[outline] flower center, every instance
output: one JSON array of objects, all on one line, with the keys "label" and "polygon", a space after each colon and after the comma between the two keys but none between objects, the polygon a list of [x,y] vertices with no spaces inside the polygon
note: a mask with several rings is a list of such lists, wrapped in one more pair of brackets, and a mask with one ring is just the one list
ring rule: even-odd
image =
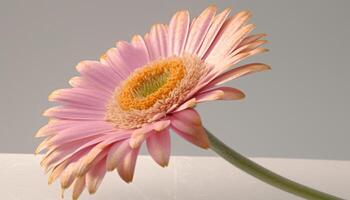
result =
[{"label": "flower center", "polygon": [[182,102],[187,99],[190,92],[195,89],[203,76],[208,73],[208,68],[204,62],[198,57],[190,55],[169,57],[161,60],[156,60],[137,69],[125,80],[121,84],[117,86],[112,97],[106,106],[105,120],[112,123],[118,128],[128,129],[141,127],[145,124],[155,121],[164,116],[176,106],[181,105]]},{"label": "flower center", "polygon": [[155,104],[159,100],[166,98],[169,94],[178,84],[182,80],[186,73],[186,69],[181,59],[175,58],[172,59],[162,60],[152,63],[141,68],[133,73],[130,78],[125,81],[119,93],[116,97],[116,99],[122,109],[126,111],[133,110],[133,109],[140,110],[144,110],[149,108]]}]

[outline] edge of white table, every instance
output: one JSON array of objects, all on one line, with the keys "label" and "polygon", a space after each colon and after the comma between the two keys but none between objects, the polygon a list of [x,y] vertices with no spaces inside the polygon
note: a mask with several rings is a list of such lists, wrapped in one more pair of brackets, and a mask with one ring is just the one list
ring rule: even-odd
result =
[{"label": "edge of white table", "polygon": [[[232,166],[220,157],[214,157],[172,156],[168,167],[164,168],[160,167],[148,156],[139,156],[133,183],[125,184],[118,176],[117,172],[108,172],[96,194],[90,196],[85,190],[80,199],[84,200],[185,200],[189,199],[194,200],[230,200],[234,199],[241,200],[249,199],[254,200],[292,200],[300,198],[277,189],[264,183]],[[251,158],[256,162],[288,178],[320,190],[350,200],[350,161],[273,158]],[[29,154],[0,154],[0,177],[1,199],[8,200],[53,200],[60,199],[60,187],[58,182],[48,186],[47,178],[39,164],[40,157]],[[67,190],[65,194],[65,199],[71,199],[71,191]]]}]

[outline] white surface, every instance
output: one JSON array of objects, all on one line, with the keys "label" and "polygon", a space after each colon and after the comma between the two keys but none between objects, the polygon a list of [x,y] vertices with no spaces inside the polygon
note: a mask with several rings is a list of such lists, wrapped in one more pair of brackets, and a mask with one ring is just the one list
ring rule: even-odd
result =
[{"label": "white surface", "polygon": [[[184,200],[188,199],[199,200],[230,200],[234,199],[241,200],[249,199],[256,200],[276,199],[290,200],[299,199],[297,197],[276,189],[252,177],[233,167],[221,158],[215,157],[184,157],[176,156],[172,157],[169,167],[164,168],[158,167],[148,156],[140,156],[137,163],[136,172],[133,183],[127,184],[121,181],[116,172],[107,174],[97,193],[91,196],[84,192],[80,199],[103,200],[170,200],[174,199]],[[13,154],[0,154],[0,174],[1,180],[0,185],[1,199],[8,200],[54,200],[59,199],[60,188],[58,182],[48,187],[46,178],[39,164],[40,156]],[[295,159],[256,158],[254,160],[266,167],[287,177],[310,186],[350,200],[350,161],[305,160]],[[70,191],[66,191],[66,199],[70,199]]]}]

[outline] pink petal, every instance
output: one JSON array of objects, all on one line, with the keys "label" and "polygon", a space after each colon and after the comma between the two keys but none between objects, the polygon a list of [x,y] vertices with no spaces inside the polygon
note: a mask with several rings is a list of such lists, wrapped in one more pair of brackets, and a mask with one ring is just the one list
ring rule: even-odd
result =
[{"label": "pink petal", "polygon": [[249,52],[250,51],[255,49],[259,47],[267,42],[267,40],[258,40],[253,42],[252,42],[248,44],[242,46],[234,50],[231,54],[231,55],[235,55],[239,53]]},{"label": "pink petal", "polygon": [[[95,139],[90,139],[90,141],[82,145],[72,146],[68,146],[64,149],[60,149],[63,150],[58,154],[57,155],[49,155],[48,159],[50,160],[45,161],[43,158],[43,160],[46,164],[54,168],[50,176],[49,177],[49,183],[51,183],[60,176],[62,172],[66,167],[68,165],[77,161],[89,153],[90,153],[93,146],[94,145],[99,142],[106,141],[110,141],[115,142],[116,139],[125,139],[125,137],[121,136],[117,136],[120,138],[116,138],[113,134],[112,136],[106,137],[102,137]],[[73,177],[77,176],[78,170],[77,172],[79,166],[77,162],[69,173],[67,172],[68,177],[67,175],[66,179],[68,180],[62,180],[66,183],[63,184],[68,186],[65,187],[68,187],[71,179],[70,176]],[[51,160],[51,156],[54,158],[52,159]]]},{"label": "pink petal", "polygon": [[173,112],[177,112],[190,108],[194,107],[196,104],[196,99],[194,98],[192,98],[186,101],[174,110]]},{"label": "pink petal", "polygon": [[233,34],[231,37],[235,39],[230,39],[229,41],[225,41],[225,43],[223,44],[221,44],[221,48],[217,49],[216,50],[211,52],[206,60],[208,63],[212,63],[213,65],[216,63],[220,62],[221,60],[226,58],[231,52],[235,50],[235,49],[239,44],[245,37],[247,35],[255,28],[255,25],[250,24],[243,27]]},{"label": "pink petal", "polygon": [[194,89],[191,95],[200,90],[211,87],[211,85],[208,85],[209,83],[222,74],[229,68],[239,62],[251,56],[268,51],[268,49],[262,47],[258,47],[258,48],[245,52],[245,51],[238,54],[233,54],[233,53],[223,60],[216,65],[214,70],[211,70],[210,74],[206,77],[201,80],[204,80],[200,82],[198,86]]},{"label": "pink petal", "polygon": [[209,141],[205,131],[201,124],[201,121],[198,113],[193,109],[187,109],[180,112],[178,112],[174,113],[171,117],[171,126],[175,132],[185,139],[194,144],[200,147],[204,148],[208,148],[209,146]]},{"label": "pink petal", "polygon": [[164,130],[164,129],[168,128],[170,124],[170,120],[161,120],[163,121],[158,121],[153,123],[152,125],[152,129],[159,132]]},{"label": "pink petal", "polygon": [[216,7],[214,6],[210,6],[201,13],[197,19],[193,20],[193,24],[191,24],[189,33],[185,49],[186,54],[187,53],[191,53],[196,54],[204,39],[215,15],[216,11]]},{"label": "pink petal", "polygon": [[99,62],[95,61],[81,61],[76,67],[77,71],[81,74],[83,79],[86,78],[99,88],[104,90],[110,93],[114,93],[113,92],[118,83],[122,81],[122,78],[117,75],[111,68]]},{"label": "pink petal", "polygon": [[[133,38],[134,42],[134,44],[129,44],[128,42],[122,41],[117,43],[117,47],[118,53],[119,51],[118,58],[120,63],[124,63],[119,67],[123,67],[126,68],[129,72],[129,74],[135,70],[136,69],[141,67],[149,62],[149,58],[148,53],[145,48],[141,46],[136,46],[135,48],[135,38]],[[136,36],[136,42],[140,44],[136,45],[142,45],[142,40]]]},{"label": "pink petal", "polygon": [[150,120],[152,122],[157,121],[166,116],[166,111],[160,111],[160,112],[154,115]]},{"label": "pink petal", "polygon": [[90,153],[90,150],[97,144],[103,142],[108,142],[112,143],[118,141],[123,140],[130,137],[130,135],[129,133],[119,134],[115,133],[118,135],[111,134],[113,135],[107,135],[98,137],[94,139],[92,139],[84,144],[76,148],[73,152],[69,151],[63,152],[62,153],[57,161],[51,164],[53,166],[58,165],[66,160],[71,158],[72,157],[82,157],[86,155],[84,154]]},{"label": "pink petal", "polygon": [[35,154],[38,154],[39,153],[50,146],[49,144],[49,140],[52,138],[45,138],[37,147],[35,151]]},{"label": "pink petal", "polygon": [[130,149],[129,140],[125,140],[116,143],[111,146],[107,156],[106,165],[108,171],[113,171],[122,160]]},{"label": "pink petal", "polygon": [[151,136],[147,138],[147,147],[149,152],[152,157],[159,165],[163,167],[167,166],[169,161],[170,155],[170,138],[169,129],[166,129],[158,133],[155,130]]},{"label": "pink petal", "polygon": [[216,16],[215,17],[208,31],[198,52],[198,56],[201,58],[205,55],[212,43],[216,37],[218,33],[225,21],[230,12],[230,9],[225,9],[225,10]]},{"label": "pink petal", "polygon": [[196,110],[191,108],[184,110],[183,111],[174,113],[172,116],[178,119],[180,119],[180,121],[184,121],[189,124],[193,126],[200,126],[202,125],[201,121],[200,116]]},{"label": "pink petal", "polygon": [[89,153],[93,146],[91,145],[88,146],[84,148],[79,148],[79,150],[75,150],[67,152],[63,152],[56,160],[54,157],[55,161],[46,166],[44,166],[46,170],[46,171],[55,170],[63,165],[67,166],[69,164],[75,162],[81,158],[82,157]]},{"label": "pink petal", "polygon": [[50,150],[48,150],[42,159],[41,164],[43,167],[47,168],[52,165],[53,165],[61,160],[68,155],[74,152],[75,150],[89,142],[94,140],[99,137],[94,136],[96,137],[91,137],[83,139],[76,141],[70,142],[66,144],[50,148]]},{"label": "pink petal", "polygon": [[208,135],[207,137],[205,130],[202,128],[204,127],[197,127],[197,130],[195,135],[192,135],[188,133],[186,133],[180,130],[173,126],[172,125],[172,129],[180,136],[189,142],[197,146],[205,149],[209,148],[209,144]]},{"label": "pink petal", "polygon": [[150,57],[151,60],[157,60],[155,59],[165,58],[169,55],[167,54],[168,34],[168,29],[165,25],[161,24],[155,24],[151,29],[150,33],[145,35],[145,40]]},{"label": "pink petal", "polygon": [[[72,77],[69,81],[69,84],[73,87],[91,88],[92,88],[94,87],[89,87],[92,86],[92,84],[88,84],[87,85],[88,81],[83,81],[82,77],[78,76],[76,76]],[[90,86],[88,87],[87,87],[88,85]]]},{"label": "pink petal", "polygon": [[111,124],[107,122],[101,121],[97,121],[95,122],[85,123],[79,126],[77,126],[61,131],[60,134],[56,134],[55,136],[50,139],[50,143],[55,145],[60,144],[66,143],[72,141],[77,140],[96,135],[111,134],[114,132],[116,132],[115,127]]},{"label": "pink petal", "polygon": [[200,93],[197,95],[195,97],[198,103],[201,102],[217,100],[236,100],[241,99],[245,97],[244,93],[237,89],[228,87],[220,87],[211,90]]},{"label": "pink petal", "polygon": [[[75,76],[76,77],[72,77],[69,81],[69,83],[72,87],[77,88],[87,89],[89,91],[93,91],[97,90],[102,93],[103,93],[103,96],[111,96],[112,94],[112,89],[101,89],[101,86],[100,86],[93,81],[90,80],[85,77]],[[106,85],[105,88],[107,88]]]},{"label": "pink petal", "polygon": [[48,100],[61,103],[64,105],[67,105],[76,107],[81,108],[85,108],[99,110],[105,110],[105,107],[110,98],[110,96],[106,96],[105,93],[100,92],[97,90],[92,90],[80,88],[71,88],[67,89],[63,89],[57,90],[51,93]]},{"label": "pink petal", "polygon": [[253,63],[245,65],[244,65],[230,70],[220,75],[212,81],[205,87],[208,88],[222,84],[231,80],[233,80],[242,76],[244,76],[252,73],[264,71],[268,70],[271,68],[269,66],[261,63]]},{"label": "pink petal", "polygon": [[58,177],[60,177],[63,172],[67,167],[70,164],[75,162],[81,158],[81,156],[85,155],[90,149],[84,149],[84,150],[68,158],[53,168],[51,175],[49,177],[48,183],[50,184],[54,182]]},{"label": "pink petal", "polygon": [[100,90],[104,92],[107,93],[104,95],[109,95],[112,93],[108,90],[109,91],[102,89],[104,90],[101,90],[101,87],[97,84],[94,83],[94,81],[90,81],[90,80],[84,77],[78,76],[74,76],[69,80],[69,84],[73,87],[78,88],[82,88],[92,90],[96,89]]},{"label": "pink petal", "polygon": [[216,77],[221,74],[231,66],[235,65],[237,63],[254,55],[268,51],[266,48],[260,47],[258,48],[257,48],[247,52],[243,52],[236,55],[236,54],[230,56],[222,62],[216,66]]},{"label": "pink petal", "polygon": [[244,26],[235,32],[234,36],[236,39],[235,41],[234,39],[229,47],[227,52],[225,56],[229,55],[229,54],[237,49],[239,45],[256,26],[253,24],[249,24]]},{"label": "pink petal", "polygon": [[135,35],[132,39],[131,43],[135,49],[135,51],[139,52],[138,60],[143,63],[147,63],[150,62],[150,59],[147,47],[144,40],[143,40],[142,36],[138,35]]},{"label": "pink petal", "polygon": [[[91,153],[91,149],[86,155],[86,152],[82,154],[81,152],[80,155],[80,156],[75,155],[75,160],[72,160],[65,169],[61,175],[61,187],[64,189],[68,188],[73,182],[76,177],[85,176],[85,172],[84,174],[79,173],[80,168],[81,164],[81,157],[85,158]],[[106,154],[100,153],[94,161],[97,161],[91,164],[92,167],[96,165],[99,161],[104,159]]]},{"label": "pink petal", "polygon": [[96,192],[100,184],[106,173],[106,159],[103,159],[100,161],[90,169],[86,175],[86,182],[89,193],[92,194]]},{"label": "pink petal", "polygon": [[76,167],[75,172],[77,176],[83,176],[87,174],[93,167],[97,165],[100,161],[105,160],[108,150],[109,149],[104,147],[106,146],[100,147],[100,143],[90,150],[90,152],[77,162],[77,166]]},{"label": "pink petal", "polygon": [[169,25],[169,44],[168,55],[181,55],[183,51],[186,41],[188,33],[190,21],[188,11],[178,11],[172,18]]},{"label": "pink petal", "polygon": [[74,200],[78,200],[79,197],[84,190],[86,185],[86,179],[85,181],[86,177],[84,176],[80,177],[76,178],[76,179],[74,183],[72,194],[72,199]]},{"label": "pink petal", "polygon": [[117,170],[120,176],[124,181],[128,183],[132,181],[134,173],[136,162],[139,150],[139,148],[133,149],[129,147],[129,151],[127,152],[125,156],[119,164],[118,163]]},{"label": "pink petal", "polygon": [[60,177],[61,187],[64,189],[69,188],[75,179],[76,177],[76,170],[77,162],[73,162],[69,164],[67,164],[69,165],[65,168]]},{"label": "pink petal", "polygon": [[113,71],[120,75],[124,80],[132,73],[133,69],[129,68],[128,67],[128,63],[123,59],[120,51],[123,49],[122,43],[118,42],[116,48],[112,48],[107,51],[106,54],[108,58],[109,63],[108,61],[109,66],[113,69]]},{"label": "pink petal", "polygon": [[250,17],[250,13],[246,11],[242,11],[237,14],[233,17],[227,20],[218,34],[206,55],[206,61],[210,64],[214,64],[218,62],[226,56],[236,46],[243,40],[245,35],[249,33],[254,27],[251,25],[241,28]]},{"label": "pink petal", "polygon": [[139,148],[144,141],[151,132],[152,130],[151,126],[145,126],[145,127],[138,129],[135,130],[132,135],[129,142],[130,147],[135,148]]},{"label": "pink petal", "polygon": [[36,137],[46,137],[55,134],[55,133],[60,131],[64,129],[76,126],[79,122],[67,120],[50,120],[48,124],[39,129],[37,133],[36,132]]},{"label": "pink petal", "polygon": [[254,42],[260,39],[261,38],[266,36],[266,34],[255,34],[250,36],[249,36],[244,39],[239,45],[238,47],[239,47],[243,46],[252,42]]},{"label": "pink petal", "polygon": [[101,56],[100,61],[101,63],[106,65],[110,67],[117,76],[120,77],[121,80],[125,80],[129,75],[132,71],[131,69],[128,69],[126,63],[122,60],[118,49],[116,48],[110,48],[106,53]]},{"label": "pink petal", "polygon": [[154,129],[156,131],[161,131],[167,128],[170,124],[170,120],[160,120],[162,121],[158,121],[151,124],[148,124],[141,128],[137,129],[134,130],[130,139],[130,146],[133,148],[138,148]]},{"label": "pink petal", "polygon": [[84,175],[90,168],[98,163],[98,162],[106,157],[109,151],[110,146],[117,142],[125,139],[126,138],[121,136],[123,135],[118,136],[118,135],[108,139],[107,139],[103,141],[97,145],[82,159],[81,159],[77,170],[77,174],[80,175]]},{"label": "pink petal", "polygon": [[49,185],[53,183],[62,173],[66,167],[68,165],[69,161],[65,161],[67,162],[62,163],[53,169],[51,173],[48,177],[48,183]]},{"label": "pink petal", "polygon": [[48,109],[43,113],[43,117],[44,116],[52,118],[70,120],[82,120],[103,121],[105,116],[105,113],[101,111],[92,110],[80,108],[76,108],[67,106],[57,106]]}]

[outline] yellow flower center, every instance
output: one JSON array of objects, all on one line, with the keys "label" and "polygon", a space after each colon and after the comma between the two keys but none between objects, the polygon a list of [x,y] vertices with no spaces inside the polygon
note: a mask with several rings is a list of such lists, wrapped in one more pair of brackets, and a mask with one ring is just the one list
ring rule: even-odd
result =
[{"label": "yellow flower center", "polygon": [[199,58],[191,55],[183,55],[181,56],[175,56],[153,61],[137,69],[115,89],[114,93],[106,106],[105,120],[112,123],[118,128],[126,129],[139,128],[146,124],[157,120],[167,115],[167,113],[186,100],[190,92],[194,90],[203,76],[208,73],[208,68],[204,62]]},{"label": "yellow flower center", "polygon": [[181,81],[185,75],[186,69],[182,60],[177,58],[172,59],[162,60],[152,63],[143,67],[139,70],[134,72],[129,79],[126,80],[117,96],[116,95],[116,99],[120,106],[123,110],[128,111],[133,109],[140,110],[144,110],[149,108],[155,104],[159,100],[166,98],[169,94],[177,85]]}]

